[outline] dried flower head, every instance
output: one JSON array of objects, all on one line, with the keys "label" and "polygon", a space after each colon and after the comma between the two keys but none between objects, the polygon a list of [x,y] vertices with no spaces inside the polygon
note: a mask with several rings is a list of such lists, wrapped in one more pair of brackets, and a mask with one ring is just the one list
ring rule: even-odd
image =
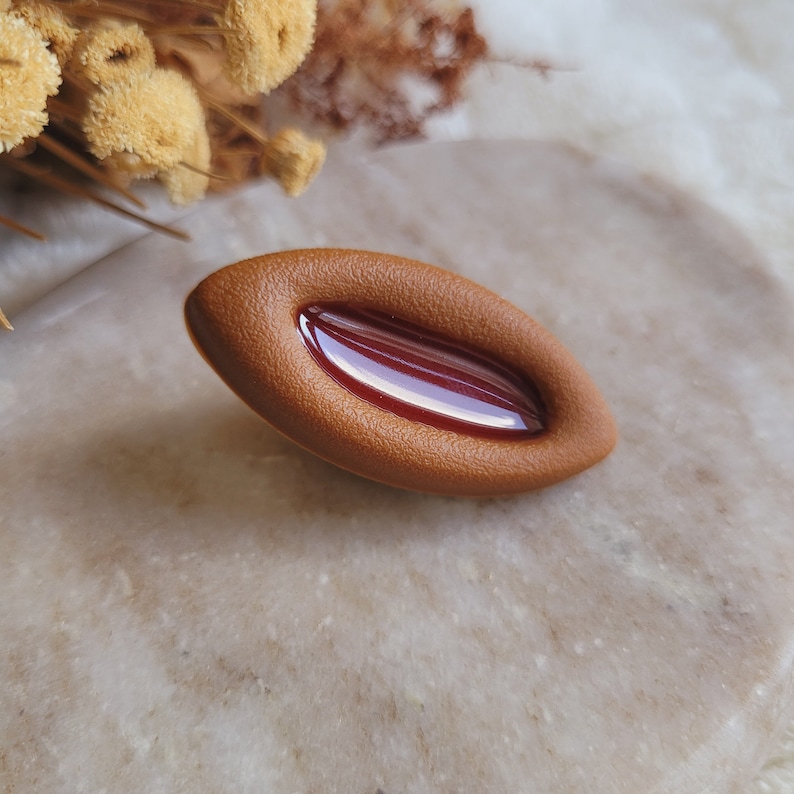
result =
[{"label": "dried flower head", "polygon": [[136,176],[148,176],[173,168],[194,143],[198,130],[204,127],[204,111],[194,88],[182,75],[170,70],[156,69],[148,74],[134,73],[127,82],[118,82],[99,89],[90,99],[83,126],[92,153],[98,158],[126,173]]},{"label": "dried flower head", "polygon": [[79,37],[70,66],[96,85],[107,86],[120,82],[128,81],[133,75],[146,75],[154,71],[156,58],[154,47],[140,26],[133,24],[125,25],[97,25],[90,28]]},{"label": "dried flower head", "polygon": [[57,59],[39,33],[24,20],[9,13],[0,13],[0,152],[9,150],[18,145],[27,137],[37,136],[48,123],[48,115],[46,111],[47,98],[56,93],[61,82],[61,73]]},{"label": "dried flower head", "polygon": [[227,38],[227,53],[226,74],[247,93],[268,93],[293,74],[304,59],[312,46],[317,10],[317,0],[228,0],[224,16],[224,24],[232,32]]},{"label": "dried flower head", "polygon": [[264,159],[266,169],[276,177],[287,194],[293,197],[301,195],[319,171],[325,159],[326,151],[322,143],[308,138],[298,129],[288,128],[281,131],[271,139],[265,151]]},{"label": "dried flower head", "polygon": [[14,13],[22,18],[38,31],[42,38],[49,43],[50,50],[57,58],[62,70],[70,59],[80,31],[68,22],[61,11],[51,4],[20,2],[14,7]]},{"label": "dried flower head", "polygon": [[201,127],[197,132],[195,139],[184,153],[180,162],[170,169],[159,174],[159,179],[165,186],[171,201],[175,204],[183,206],[194,202],[204,197],[209,185],[209,171],[211,160],[211,150],[209,137],[205,128]]}]

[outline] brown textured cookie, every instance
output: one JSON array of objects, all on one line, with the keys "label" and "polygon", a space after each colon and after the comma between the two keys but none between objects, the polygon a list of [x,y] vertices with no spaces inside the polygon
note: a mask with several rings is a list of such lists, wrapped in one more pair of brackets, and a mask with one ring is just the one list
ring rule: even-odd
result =
[{"label": "brown textured cookie", "polygon": [[[285,435],[325,459],[360,475],[399,487],[441,494],[492,496],[541,488],[576,474],[606,457],[616,442],[616,428],[604,400],[583,369],[555,337],[514,306],[488,290],[449,271],[396,256],[352,250],[316,249],[264,255],[226,267],[208,277],[190,294],[185,308],[188,327],[196,346],[225,382],[255,411]],[[529,418],[526,427],[505,429],[479,426],[424,409],[378,391],[377,382],[361,385],[334,368],[336,351],[323,360],[323,350],[309,350],[310,335],[300,333],[299,319],[326,316],[338,321],[343,357],[370,356],[376,367],[400,369],[404,359],[421,358],[415,368],[434,390],[454,381],[453,391],[475,392],[481,380],[498,382],[496,402],[509,402],[515,384],[526,386],[516,413]],[[468,360],[473,361],[475,385],[465,383]],[[363,317],[365,329],[348,333],[344,328]],[[429,359],[414,351],[423,346],[429,348]]]}]

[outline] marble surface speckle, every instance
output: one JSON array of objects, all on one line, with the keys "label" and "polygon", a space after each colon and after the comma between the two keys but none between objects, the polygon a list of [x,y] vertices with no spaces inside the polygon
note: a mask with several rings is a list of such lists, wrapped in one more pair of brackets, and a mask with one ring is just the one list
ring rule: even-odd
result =
[{"label": "marble surface speckle", "polygon": [[[292,203],[264,184],[204,205],[192,218],[193,244],[150,235],[87,270],[16,318],[18,331],[0,339],[3,451],[0,457],[2,638],[2,775],[19,790],[402,792],[743,792],[791,707],[794,473],[791,292],[744,239],[711,210],[627,168],[553,144],[465,144],[410,147],[368,155],[340,148],[306,199]],[[248,254],[307,245],[349,245],[387,250],[443,265],[488,285],[542,321],[584,362],[614,408],[622,439],[613,456],[584,475],[544,491],[507,500],[460,500],[417,495],[368,482],[311,457],[259,421],[221,384],[190,345],[180,316],[186,292],[207,272]]]}]

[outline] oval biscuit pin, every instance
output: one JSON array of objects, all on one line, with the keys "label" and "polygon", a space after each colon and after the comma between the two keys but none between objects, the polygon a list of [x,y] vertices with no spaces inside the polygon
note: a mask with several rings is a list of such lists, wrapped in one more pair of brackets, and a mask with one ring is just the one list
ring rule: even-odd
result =
[{"label": "oval biscuit pin", "polygon": [[331,462],[363,476],[398,487],[439,494],[477,496],[504,495],[543,487],[577,474],[606,457],[616,442],[616,427],[602,396],[579,364],[555,337],[513,305],[481,286],[443,269],[392,255],[352,250],[314,249],[264,255],[223,268],[202,281],[188,297],[185,310],[188,329],[197,348],[230,388],[264,419],[294,441]]}]

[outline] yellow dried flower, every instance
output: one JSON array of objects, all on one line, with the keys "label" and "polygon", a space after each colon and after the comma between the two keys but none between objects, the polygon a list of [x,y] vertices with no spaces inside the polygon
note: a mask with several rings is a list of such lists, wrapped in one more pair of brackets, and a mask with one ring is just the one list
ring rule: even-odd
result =
[{"label": "yellow dried flower", "polygon": [[304,191],[319,171],[325,159],[326,151],[322,142],[307,138],[300,130],[288,128],[281,131],[269,141],[265,154],[265,163],[267,170],[277,178],[288,195],[296,197]]},{"label": "yellow dried flower", "polygon": [[228,0],[224,16],[224,23],[234,34],[227,37],[227,52],[226,75],[248,93],[268,93],[295,72],[312,47],[317,13],[317,0]]},{"label": "yellow dried flower", "polygon": [[133,176],[150,176],[159,171],[166,171],[174,167],[194,143],[199,130],[205,126],[203,109],[195,90],[188,80],[176,72],[163,69],[156,69],[149,74],[133,74],[127,82],[115,83],[100,89],[90,98],[83,126],[92,153],[100,160],[111,159],[107,162]]},{"label": "yellow dried flower", "polygon": [[135,24],[126,25],[100,25],[91,27],[80,36],[72,58],[71,67],[94,84],[105,86],[128,81],[134,75],[147,75],[155,69],[155,49],[141,27]]},{"label": "yellow dried flower", "polygon": [[51,5],[40,3],[18,3],[14,9],[14,13],[22,18],[32,27],[36,29],[44,40],[49,43],[51,52],[55,55],[62,70],[70,58],[75,44],[80,31],[68,23],[59,9]]},{"label": "yellow dried flower", "polygon": [[48,122],[46,106],[48,96],[56,94],[61,81],[61,74],[57,59],[39,33],[23,20],[9,13],[0,13],[0,152],[6,151],[18,145],[27,137],[37,136]]},{"label": "yellow dried flower", "polygon": [[0,308],[0,327],[4,328],[4,329],[9,331],[13,330],[13,326]]},{"label": "yellow dried flower", "polygon": [[205,127],[201,127],[198,131],[195,139],[178,164],[172,168],[159,174],[159,179],[165,186],[170,199],[173,203],[181,206],[186,205],[203,198],[207,191],[209,184],[209,178],[208,173],[211,161],[211,151],[209,137]]}]

